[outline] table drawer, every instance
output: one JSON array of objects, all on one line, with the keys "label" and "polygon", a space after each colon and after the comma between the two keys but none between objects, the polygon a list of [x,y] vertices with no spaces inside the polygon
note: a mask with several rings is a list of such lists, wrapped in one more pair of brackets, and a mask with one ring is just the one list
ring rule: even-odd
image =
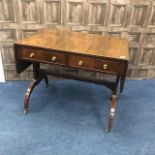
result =
[{"label": "table drawer", "polygon": [[100,60],[96,60],[96,69],[103,72],[113,73],[123,75],[124,74],[125,64],[124,62],[120,62],[113,60],[108,60],[104,59],[106,60],[98,59]]},{"label": "table drawer", "polygon": [[34,60],[39,61],[50,63],[53,63],[62,65],[66,65],[66,55],[62,53],[59,53],[48,50],[37,49],[33,48],[25,47],[21,47],[21,48],[18,52],[18,57],[21,59],[26,59],[36,61]]},{"label": "table drawer", "polygon": [[83,56],[78,56],[70,55],[69,58],[69,65],[70,67],[74,67],[86,69],[99,71],[104,72],[117,74],[120,73],[118,74],[122,74],[124,73],[124,69],[125,65],[123,62],[118,62],[114,60],[110,60],[104,59],[94,58]]}]

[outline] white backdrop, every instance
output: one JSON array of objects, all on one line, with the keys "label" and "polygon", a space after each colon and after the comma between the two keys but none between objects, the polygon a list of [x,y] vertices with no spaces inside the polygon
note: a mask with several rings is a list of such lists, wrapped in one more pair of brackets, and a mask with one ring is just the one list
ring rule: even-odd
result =
[{"label": "white backdrop", "polygon": [[3,67],[2,60],[1,51],[0,54],[0,82],[5,82],[4,72]]}]

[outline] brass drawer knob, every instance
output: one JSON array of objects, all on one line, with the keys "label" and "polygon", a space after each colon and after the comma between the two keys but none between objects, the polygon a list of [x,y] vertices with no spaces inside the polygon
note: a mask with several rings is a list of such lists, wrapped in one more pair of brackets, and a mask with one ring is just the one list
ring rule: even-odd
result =
[{"label": "brass drawer knob", "polygon": [[54,56],[50,59],[53,61],[54,61],[58,58],[55,56]]},{"label": "brass drawer knob", "polygon": [[33,52],[28,55],[30,56],[28,57],[33,58],[35,54]]},{"label": "brass drawer knob", "polygon": [[107,64],[104,64],[103,67],[104,70],[106,70],[108,66]]},{"label": "brass drawer knob", "polygon": [[78,63],[79,66],[82,66],[83,65],[83,61],[80,60]]}]

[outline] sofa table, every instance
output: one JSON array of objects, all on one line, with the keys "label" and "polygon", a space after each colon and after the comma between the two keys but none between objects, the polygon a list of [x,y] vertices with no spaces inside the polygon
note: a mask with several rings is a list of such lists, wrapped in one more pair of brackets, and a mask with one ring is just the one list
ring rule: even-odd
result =
[{"label": "sofa table", "polygon": [[[106,131],[111,131],[112,127],[112,123],[115,115],[116,104],[117,104],[118,91],[122,92],[124,86],[128,65],[128,61],[129,57],[128,52],[128,40],[110,36],[105,36],[90,34],[79,32],[74,32],[66,30],[50,29],[42,29],[32,36],[22,40],[17,41],[14,45],[15,58],[16,64],[16,70],[18,74],[24,71],[28,66],[33,65],[33,76],[34,78],[27,90],[24,97],[24,113],[27,113],[28,109],[28,102],[33,89],[43,78],[45,80],[45,84],[48,85],[48,80],[47,75],[49,74],[80,80],[103,84],[109,88],[112,92],[111,101],[111,105],[108,122],[108,127]],[[62,74],[55,72],[49,71],[41,68],[39,63],[46,63],[52,65],[56,65],[63,66],[66,68],[73,68],[77,70],[91,71],[109,74],[116,77],[114,81],[108,82],[95,80],[91,80],[86,78],[78,77],[72,75]]]}]

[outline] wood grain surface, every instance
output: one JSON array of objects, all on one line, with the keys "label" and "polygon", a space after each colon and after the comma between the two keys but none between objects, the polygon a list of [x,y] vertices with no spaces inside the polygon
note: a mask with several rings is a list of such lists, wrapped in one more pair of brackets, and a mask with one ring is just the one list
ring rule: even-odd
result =
[{"label": "wood grain surface", "polygon": [[128,40],[110,36],[103,36],[91,34],[85,34],[80,32],[76,32],[53,29],[43,29],[37,33],[32,36],[22,40],[18,41],[17,44],[31,46],[35,47],[39,47],[58,50],[59,51],[67,51],[75,53],[85,54],[92,55],[107,57],[121,59],[127,60],[129,59],[128,52]]}]

